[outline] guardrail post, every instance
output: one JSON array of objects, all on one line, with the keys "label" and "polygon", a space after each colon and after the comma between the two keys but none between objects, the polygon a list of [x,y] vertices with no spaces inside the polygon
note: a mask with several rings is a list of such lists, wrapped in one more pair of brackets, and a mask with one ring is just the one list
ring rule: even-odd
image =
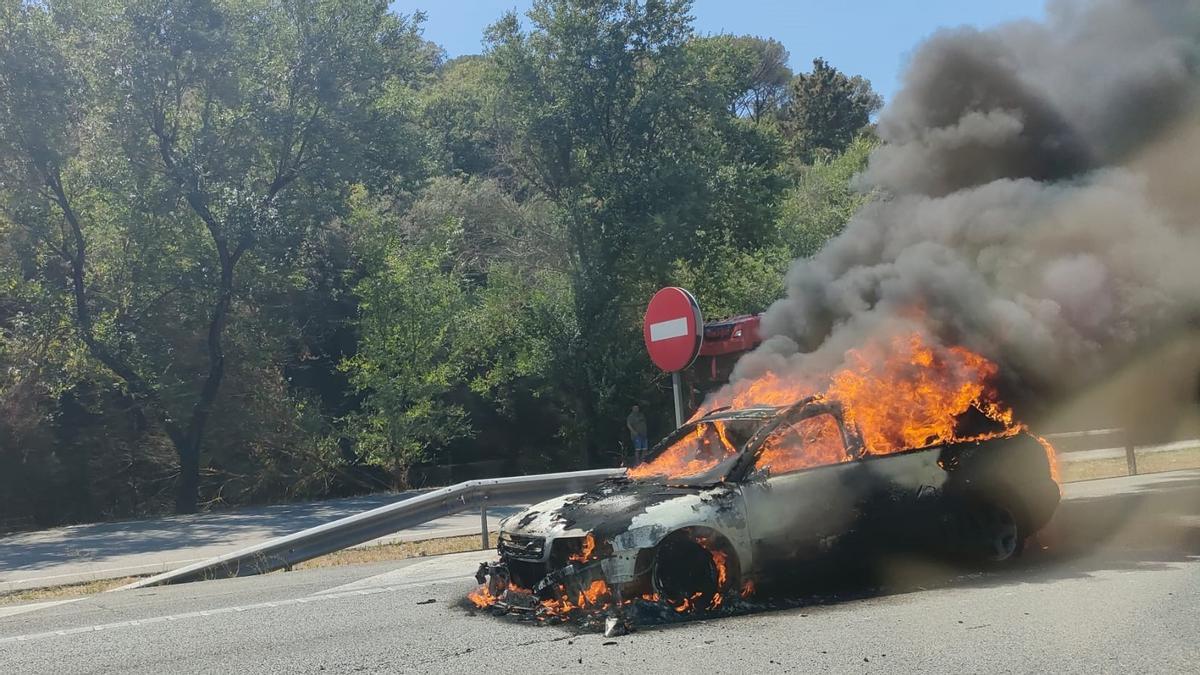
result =
[{"label": "guardrail post", "polygon": [[489,539],[486,498],[481,501],[480,511],[481,527],[481,539],[482,547],[485,551],[490,548]]},{"label": "guardrail post", "polygon": [[1132,436],[1127,430],[1125,436],[1125,453],[1127,465],[1128,475],[1138,475],[1137,462]]}]

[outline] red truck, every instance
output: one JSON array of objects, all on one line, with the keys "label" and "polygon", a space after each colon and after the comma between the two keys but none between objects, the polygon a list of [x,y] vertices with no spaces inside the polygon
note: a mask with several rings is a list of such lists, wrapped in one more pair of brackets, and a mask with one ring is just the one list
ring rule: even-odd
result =
[{"label": "red truck", "polygon": [[698,358],[683,374],[687,393],[688,415],[699,407],[705,396],[728,382],[733,367],[739,357],[757,346],[761,341],[759,330],[761,315],[743,315],[707,321],[704,325],[704,337]]}]

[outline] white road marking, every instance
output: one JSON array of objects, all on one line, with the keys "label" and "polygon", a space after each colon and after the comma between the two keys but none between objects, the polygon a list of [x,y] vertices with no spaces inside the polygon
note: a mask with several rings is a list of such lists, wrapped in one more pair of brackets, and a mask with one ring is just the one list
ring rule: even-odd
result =
[{"label": "white road marking", "polygon": [[172,615],[146,618],[53,631],[0,638],[0,645],[27,642],[56,637],[60,637],[120,628],[136,627],[167,621],[171,622],[237,612],[241,612],[280,607],[299,604],[394,592],[409,587],[438,584],[461,580],[461,575],[450,579],[442,580],[430,580],[398,585],[282,600],[208,610],[196,611]]},{"label": "white road marking", "polygon": [[663,340],[686,336],[688,332],[687,328],[688,324],[686,316],[679,318],[652,324],[650,326],[650,341],[655,342]]},{"label": "white road marking", "polygon": [[[267,609],[384,593],[421,586],[460,582],[474,573],[475,563],[494,555],[489,550],[437,556],[391,571],[317,593],[309,596],[212,609],[48,632],[0,638],[0,645],[120,628],[135,627],[156,623],[177,621],[225,614]],[[42,603],[37,606],[26,605],[17,608],[25,611],[82,599]]]},{"label": "white road marking", "polygon": [[442,555],[420,562],[316,593],[315,596],[323,596],[328,594],[382,587],[400,584],[411,586],[427,583],[457,580],[472,577],[477,567],[478,562],[495,559],[495,551],[474,551],[462,553]]},{"label": "white road marking", "polygon": [[61,600],[27,604],[9,607],[0,607],[0,618],[5,618],[22,614],[78,601],[84,599],[83,597]]}]

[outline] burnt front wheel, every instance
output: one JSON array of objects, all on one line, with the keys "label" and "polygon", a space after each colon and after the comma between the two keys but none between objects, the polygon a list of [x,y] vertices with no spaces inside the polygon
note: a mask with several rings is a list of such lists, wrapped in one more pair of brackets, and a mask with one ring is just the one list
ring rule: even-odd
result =
[{"label": "burnt front wheel", "polygon": [[680,612],[715,608],[721,604],[730,583],[730,554],[722,547],[714,546],[702,537],[698,540],[682,532],[664,539],[656,549],[651,576],[651,586],[659,599],[673,606]]}]

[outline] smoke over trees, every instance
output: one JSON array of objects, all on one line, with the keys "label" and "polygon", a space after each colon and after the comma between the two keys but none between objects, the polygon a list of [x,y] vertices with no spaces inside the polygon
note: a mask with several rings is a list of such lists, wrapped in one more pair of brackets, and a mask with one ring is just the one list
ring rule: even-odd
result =
[{"label": "smoke over trees", "polygon": [[[1194,3],[1108,1],[1051,3],[1046,23],[1023,22],[988,31],[958,29],[939,32],[916,51],[897,97],[882,114],[877,127],[882,145],[874,151],[858,184],[878,193],[819,254],[794,262],[787,276],[787,296],[773,305],[763,324],[772,337],[756,354],[743,360],[735,377],[750,378],[768,369],[822,372],[838,365],[845,351],[898,326],[928,330],[948,344],[965,344],[1000,363],[1010,395],[1032,415],[1048,415],[1066,393],[1092,383],[1133,356],[1195,328],[1200,309],[1200,168],[1194,158],[1200,153],[1200,60],[1200,8]],[[1172,367],[1174,377],[1195,378],[1199,361],[1184,355]],[[1183,415],[1196,401],[1185,396],[1174,403],[1174,414]]]}]

